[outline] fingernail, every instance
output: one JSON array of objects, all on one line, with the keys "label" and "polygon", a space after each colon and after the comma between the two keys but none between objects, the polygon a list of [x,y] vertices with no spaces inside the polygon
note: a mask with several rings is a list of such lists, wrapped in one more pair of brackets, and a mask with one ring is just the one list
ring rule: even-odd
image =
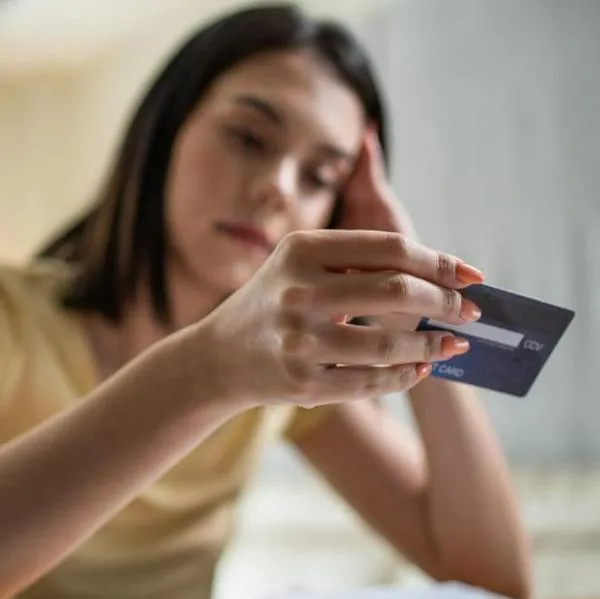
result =
[{"label": "fingernail", "polygon": [[418,365],[417,364],[416,371],[418,380],[421,380],[429,376],[432,370],[432,365],[429,363],[422,363]]},{"label": "fingernail", "polygon": [[457,355],[462,355],[469,351],[470,345],[467,339],[454,337],[452,334],[443,338],[441,346],[442,352],[442,356],[447,359]]},{"label": "fingernail", "polygon": [[461,319],[467,321],[474,321],[479,320],[482,314],[480,308],[470,300],[466,298],[462,298],[460,313]]},{"label": "fingernail", "polygon": [[479,284],[483,282],[485,278],[482,272],[475,268],[461,261],[457,263],[455,274],[458,281],[466,285]]}]

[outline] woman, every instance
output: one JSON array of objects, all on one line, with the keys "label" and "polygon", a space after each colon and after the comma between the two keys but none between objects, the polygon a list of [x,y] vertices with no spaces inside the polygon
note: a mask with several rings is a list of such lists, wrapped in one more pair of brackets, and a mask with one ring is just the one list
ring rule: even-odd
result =
[{"label": "woman", "polygon": [[[414,332],[421,315],[459,322],[478,319],[478,309],[457,291],[483,279],[479,272],[458,259],[418,245],[386,182],[381,151],[386,146],[383,110],[367,59],[355,40],[339,26],[311,21],[291,6],[252,8],[226,17],[195,35],[162,70],[135,114],[106,185],[94,208],[43,252],[44,259],[25,272],[4,268],[0,277],[0,435],[4,444],[0,452],[0,595],[49,598],[209,598],[214,567],[230,535],[236,501],[267,440],[283,433],[376,531],[423,570],[438,580],[457,580],[515,597],[527,597],[530,582],[526,546],[506,468],[493,434],[471,390],[427,377],[431,363],[468,350],[466,341],[444,334]],[[407,389],[422,439],[416,442],[371,400],[380,394]],[[371,326],[355,326],[347,318],[369,315]]]}]

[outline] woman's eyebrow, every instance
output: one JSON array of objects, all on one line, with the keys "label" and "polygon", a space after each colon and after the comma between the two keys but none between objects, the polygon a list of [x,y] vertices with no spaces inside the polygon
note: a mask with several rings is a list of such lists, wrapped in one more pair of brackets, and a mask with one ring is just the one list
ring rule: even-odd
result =
[{"label": "woman's eyebrow", "polygon": [[285,127],[285,119],[282,112],[269,102],[257,96],[245,94],[246,95],[235,96],[234,101],[236,104],[248,107],[260,113],[278,127]]},{"label": "woman's eyebrow", "polygon": [[[246,107],[248,107],[259,113],[275,125],[281,128],[286,128],[286,120],[283,112],[270,102],[253,94],[242,94],[234,97],[234,103]],[[325,143],[318,146],[319,151],[331,158],[353,163],[356,157],[354,153],[332,144]]]},{"label": "woman's eyebrow", "polygon": [[356,158],[353,152],[346,150],[332,144],[322,144],[318,146],[318,147],[321,152],[328,155],[328,157],[335,159],[353,163]]}]

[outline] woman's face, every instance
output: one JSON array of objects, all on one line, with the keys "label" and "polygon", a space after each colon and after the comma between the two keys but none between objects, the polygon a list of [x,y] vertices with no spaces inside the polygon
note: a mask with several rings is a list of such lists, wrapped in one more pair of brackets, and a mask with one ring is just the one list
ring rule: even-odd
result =
[{"label": "woman's face", "polygon": [[284,236],[292,231],[322,228],[328,223],[338,191],[349,175],[361,142],[365,123],[359,98],[309,52],[276,52],[258,56],[241,64],[218,79],[181,130],[174,145],[167,187],[167,229],[170,242],[170,266],[190,279],[219,293],[229,293],[245,283],[265,260]]}]

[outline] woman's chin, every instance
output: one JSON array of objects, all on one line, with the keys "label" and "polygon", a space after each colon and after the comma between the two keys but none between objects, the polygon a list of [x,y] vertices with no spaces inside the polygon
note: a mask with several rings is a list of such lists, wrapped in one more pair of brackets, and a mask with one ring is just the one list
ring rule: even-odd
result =
[{"label": "woman's chin", "polygon": [[202,251],[202,260],[179,259],[175,257],[170,266],[176,279],[188,281],[183,285],[197,287],[211,294],[228,295],[245,285],[253,276],[264,262],[264,260],[253,259],[255,256],[232,256],[227,253],[221,252],[219,246],[212,251]]}]

